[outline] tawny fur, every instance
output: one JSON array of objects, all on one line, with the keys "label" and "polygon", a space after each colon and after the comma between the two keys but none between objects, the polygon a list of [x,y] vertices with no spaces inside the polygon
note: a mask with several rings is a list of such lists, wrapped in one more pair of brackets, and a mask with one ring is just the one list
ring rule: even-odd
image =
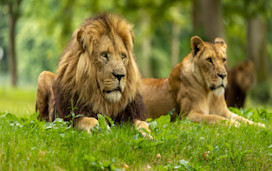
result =
[{"label": "tawny fur", "polygon": [[53,108],[54,102],[54,96],[52,86],[53,86],[53,82],[55,77],[54,74],[48,71],[43,71],[39,76],[38,81],[36,103],[36,111],[39,110],[39,117],[37,117],[41,120],[46,120],[51,121],[52,119],[52,117],[50,117],[49,112],[52,116],[54,107]]},{"label": "tawny fur", "polygon": [[164,78],[160,79],[146,78],[147,79],[142,79],[143,87],[142,91],[144,103],[145,103],[148,110],[148,116],[151,118],[157,118],[164,114],[166,114],[174,108],[174,101],[171,94],[170,90],[170,86],[167,78],[163,79]]},{"label": "tawny fur", "polygon": [[[66,117],[70,112],[73,105],[75,114],[83,114],[84,116],[77,118],[75,122],[75,126],[80,129],[88,130],[97,123],[97,114],[102,114],[108,116],[117,122],[123,122],[130,121],[137,122],[137,126],[148,129],[144,121],[146,118],[146,109],[140,94],[141,84],[141,79],[140,74],[133,56],[133,46],[134,36],[131,24],[119,16],[111,14],[106,14],[96,17],[87,19],[74,33],[70,42],[60,59],[54,81],[50,78],[55,75],[49,72],[46,79],[39,78],[37,96],[37,110],[39,110],[41,119],[45,117],[54,120],[56,114],[60,117],[66,120],[72,119]],[[44,97],[52,94],[53,99],[53,103]],[[45,106],[47,105],[48,110],[42,110]],[[48,80],[50,81],[50,85],[46,85]]]},{"label": "tawny fur", "polygon": [[228,80],[229,86],[227,87],[225,95],[228,108],[229,107],[237,107],[239,108],[244,107],[245,99],[246,101],[246,96],[248,92],[253,85],[255,81],[255,73],[254,64],[252,61],[246,60],[239,63],[232,68],[228,71]]},{"label": "tawny fur", "polygon": [[[158,117],[166,113],[174,106],[175,110],[174,114],[181,114],[194,122],[203,122],[213,124],[224,121],[229,124],[239,125],[239,121],[251,124],[255,124],[255,123],[243,117],[237,115],[228,110],[224,96],[224,91],[227,85],[226,58],[227,58],[226,51],[227,46],[223,39],[217,38],[214,43],[203,42],[201,38],[194,36],[191,40],[191,46],[192,50],[190,54],[174,67],[167,79],[142,79],[144,90],[142,92],[143,98],[149,112],[149,117]],[[157,94],[153,91],[151,91],[152,87],[159,94]],[[265,125],[258,123],[260,127]],[[155,115],[154,112],[158,112]]]}]

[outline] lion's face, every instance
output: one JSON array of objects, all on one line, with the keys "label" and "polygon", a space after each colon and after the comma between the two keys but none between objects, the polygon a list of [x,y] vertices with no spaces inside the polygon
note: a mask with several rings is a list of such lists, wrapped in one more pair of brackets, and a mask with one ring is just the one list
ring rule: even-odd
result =
[{"label": "lion's face", "polygon": [[235,73],[235,80],[236,82],[243,91],[245,92],[254,84],[255,78],[255,74],[254,63],[251,61],[244,61],[242,62],[236,66]]},{"label": "lion's face", "polygon": [[[137,86],[140,82],[140,74],[133,56],[133,47],[134,35],[132,31],[132,26],[120,17],[113,15],[109,15],[105,16],[101,16],[91,20],[87,20],[75,33],[76,39],[78,44],[78,48],[80,48],[80,55],[77,66],[76,77],[76,83],[80,89],[76,91],[79,97],[86,100],[91,98],[95,95],[100,98],[100,102],[110,105],[113,103],[126,103],[134,98],[138,90]],[[84,92],[81,86],[86,84]]]},{"label": "lion's face", "polygon": [[99,41],[95,49],[94,54],[95,59],[94,63],[96,66],[96,72],[98,85],[101,93],[107,101],[112,102],[117,102],[122,98],[122,93],[126,87],[127,77],[126,69],[127,67],[129,58],[127,56],[129,55],[123,41],[120,36],[116,35],[112,38],[107,35],[103,35]]},{"label": "lion's face", "polygon": [[218,38],[216,39],[214,44],[206,42],[205,43],[198,37],[193,37],[191,41],[192,48],[194,57],[193,59],[194,65],[194,74],[203,82],[203,86],[204,86],[218,96],[223,94],[227,85],[227,81],[226,60],[227,59],[226,52],[226,45],[223,39]]}]

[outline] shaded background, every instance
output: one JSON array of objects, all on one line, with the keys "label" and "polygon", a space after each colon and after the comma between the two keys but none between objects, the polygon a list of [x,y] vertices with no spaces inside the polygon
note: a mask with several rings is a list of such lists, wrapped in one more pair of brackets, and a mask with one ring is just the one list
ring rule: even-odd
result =
[{"label": "shaded background", "polygon": [[135,42],[135,48],[134,52],[143,77],[154,77],[159,78],[168,76],[172,68],[190,52],[190,38],[194,35],[199,35],[203,40],[213,42],[216,37],[220,37],[224,38],[228,46],[228,65],[231,67],[243,60],[250,59],[254,61],[256,70],[257,80],[255,85],[250,93],[250,106],[261,105],[267,106],[271,104],[272,100],[271,62],[272,54],[272,1],[262,0],[241,0],[237,1],[229,0],[111,0],[82,0],[78,1],[68,0],[0,0],[0,87],[29,87],[35,89],[38,76],[41,71],[46,70],[55,72],[58,60],[71,37],[73,31],[83,22],[85,18],[104,12],[113,12],[122,15],[130,22],[134,24]]}]

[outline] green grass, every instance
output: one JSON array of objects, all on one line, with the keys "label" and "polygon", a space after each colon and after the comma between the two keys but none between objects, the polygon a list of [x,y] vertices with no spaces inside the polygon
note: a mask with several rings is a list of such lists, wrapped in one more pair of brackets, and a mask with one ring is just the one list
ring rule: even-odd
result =
[{"label": "green grass", "polygon": [[[37,115],[36,113],[25,115],[14,115],[0,110],[0,170],[115,170],[122,169],[125,163],[129,168],[129,170],[145,170],[149,168],[152,170],[260,170],[272,170],[272,113],[265,109],[251,109],[243,111],[233,108],[233,111],[254,121],[264,123],[267,128],[261,128],[244,124],[241,124],[239,128],[222,125],[210,125],[193,123],[188,120],[178,120],[171,123],[169,114],[153,121],[149,120],[150,126],[154,140],[147,140],[139,133],[135,130],[131,124],[113,125],[110,130],[106,129],[102,116],[100,119],[101,126],[94,129],[91,134],[83,131],[79,131],[71,127],[68,123],[58,119],[51,123],[41,122],[36,119]],[[34,91],[30,91],[28,95],[29,105],[35,101],[32,98]],[[18,109],[23,108],[25,105],[18,105]],[[156,157],[159,153],[161,157]]]},{"label": "green grass", "polygon": [[[170,117],[166,116],[150,122],[150,126],[154,140],[145,140],[130,124],[116,125],[111,127],[111,131],[106,129],[102,126],[93,130],[91,134],[82,131],[78,131],[73,128],[67,123],[59,119],[52,123],[38,122],[35,113],[29,117],[17,118],[14,114],[0,114],[0,170],[93,170],[108,170],[122,168],[124,164],[128,165],[131,170],[141,170],[150,167],[154,170],[164,170],[178,168],[182,170],[186,169],[191,170],[272,170],[272,139],[271,122],[270,118],[265,120],[267,128],[261,128],[242,124],[239,128],[220,125],[215,126],[203,124],[196,124],[186,120],[178,120],[174,122],[170,122]],[[155,157],[160,154],[161,158]],[[257,119],[264,120],[261,117]]]},{"label": "green grass", "polygon": [[35,100],[36,90],[32,89],[21,89],[6,87],[0,87],[0,112],[8,112],[13,113],[20,116],[27,114],[29,115],[35,111]]}]

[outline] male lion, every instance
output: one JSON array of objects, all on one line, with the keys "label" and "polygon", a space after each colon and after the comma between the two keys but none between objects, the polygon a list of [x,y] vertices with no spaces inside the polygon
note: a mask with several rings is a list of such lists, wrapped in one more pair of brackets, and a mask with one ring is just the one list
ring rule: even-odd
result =
[{"label": "male lion", "polygon": [[134,36],[131,25],[127,21],[116,15],[110,14],[104,14],[93,18],[89,18],[75,31],[69,44],[60,59],[57,70],[56,75],[50,72],[43,72],[39,75],[36,103],[36,110],[39,110],[39,118],[49,121],[54,120],[56,114],[65,120],[71,120],[67,117],[70,113],[71,107],[75,107],[74,111],[76,115],[81,114],[82,116],[76,118],[73,125],[79,129],[90,131],[90,128],[98,124],[97,114],[102,114],[107,116],[118,122],[134,121],[136,128],[144,128],[149,132],[148,125],[144,120],[146,119],[146,109],[139,92],[141,87],[141,81],[140,74],[133,56],[133,46]]},{"label": "male lion", "polygon": [[[251,124],[257,124],[243,117],[237,115],[228,110],[224,96],[225,89],[227,85],[227,81],[226,62],[227,58],[226,51],[227,46],[222,38],[216,38],[214,43],[203,42],[201,38],[195,36],[191,38],[191,46],[192,50],[190,54],[174,67],[169,77],[165,79],[144,79],[142,80],[144,87],[142,93],[144,101],[148,109],[149,117],[155,118],[166,113],[173,108],[175,108],[175,114],[184,113],[192,122],[204,122],[212,124],[222,121],[239,126],[239,121]],[[259,123],[256,125],[265,126]]]},{"label": "male lion", "polygon": [[239,63],[231,69],[228,72],[228,87],[225,94],[226,98],[227,106],[236,107],[240,108],[244,106],[244,104],[248,90],[251,88],[255,81],[255,73],[254,64],[251,60],[246,60]]}]

